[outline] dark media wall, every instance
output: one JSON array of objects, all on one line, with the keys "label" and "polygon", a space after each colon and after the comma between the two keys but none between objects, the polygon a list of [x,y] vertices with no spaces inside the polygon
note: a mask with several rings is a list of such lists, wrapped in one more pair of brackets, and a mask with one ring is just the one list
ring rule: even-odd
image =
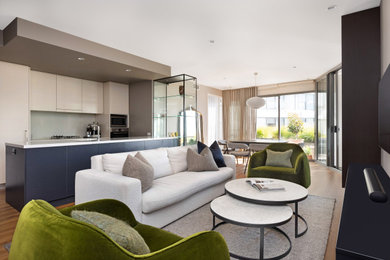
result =
[{"label": "dark media wall", "polygon": [[342,154],[343,160],[342,164],[343,182],[342,184],[344,188],[349,164],[354,162],[361,163],[369,163],[380,164],[380,150],[378,142],[378,86],[381,76],[380,15],[380,7],[342,16],[342,67],[343,71],[342,82],[342,112],[343,124],[342,137],[343,149]]}]

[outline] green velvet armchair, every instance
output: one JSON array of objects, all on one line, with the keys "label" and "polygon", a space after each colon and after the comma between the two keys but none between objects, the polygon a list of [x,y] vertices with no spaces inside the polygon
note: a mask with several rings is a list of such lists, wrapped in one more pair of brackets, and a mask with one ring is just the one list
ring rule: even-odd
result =
[{"label": "green velvet armchair", "polygon": [[[227,246],[223,238],[219,233],[212,231],[204,231],[185,238],[180,237],[167,231],[143,224],[137,222],[132,213],[126,205],[116,200],[106,199],[89,202],[58,210],[45,201],[39,200],[31,200],[22,210],[14,233],[9,256],[10,260],[28,259],[32,260],[36,259],[43,260],[48,259],[79,260],[99,260],[146,259],[150,260],[171,259],[229,259],[229,254]],[[138,231],[150,248],[151,253],[143,255],[135,255],[126,250],[111,239],[102,231],[94,226],[71,218],[70,213],[74,209],[94,211],[109,215],[126,222]]]},{"label": "green velvet armchair", "polygon": [[308,188],[311,183],[310,169],[308,160],[306,155],[300,146],[295,144],[278,143],[269,145],[266,149],[283,152],[292,149],[293,151],[291,158],[291,161],[293,168],[279,167],[269,166],[265,166],[267,155],[266,150],[261,151],[255,153],[251,156],[248,168],[248,172],[247,177],[255,177],[272,178],[284,180],[296,183]]}]

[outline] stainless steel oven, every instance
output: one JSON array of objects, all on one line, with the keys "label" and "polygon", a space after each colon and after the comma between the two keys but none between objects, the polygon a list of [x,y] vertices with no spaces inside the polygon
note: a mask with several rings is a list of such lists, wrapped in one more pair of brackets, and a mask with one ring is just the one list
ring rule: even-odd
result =
[{"label": "stainless steel oven", "polygon": [[110,114],[110,127],[113,128],[127,128],[127,115]]},{"label": "stainless steel oven", "polygon": [[129,129],[127,128],[111,128],[110,138],[124,138],[129,137]]}]

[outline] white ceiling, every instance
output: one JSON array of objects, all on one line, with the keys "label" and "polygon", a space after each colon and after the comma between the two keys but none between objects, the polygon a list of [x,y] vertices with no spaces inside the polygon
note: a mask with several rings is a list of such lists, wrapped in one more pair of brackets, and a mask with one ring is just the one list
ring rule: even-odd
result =
[{"label": "white ceiling", "polygon": [[[16,16],[143,57],[172,67],[172,74],[186,73],[197,77],[200,84],[221,88],[247,87],[255,84],[254,72],[258,72],[257,85],[277,83],[315,78],[337,65],[341,63],[341,15],[374,7],[380,5],[380,0],[191,0],[61,0],[0,0],[0,29],[4,29]],[[327,10],[331,5],[337,5],[333,10]]]}]

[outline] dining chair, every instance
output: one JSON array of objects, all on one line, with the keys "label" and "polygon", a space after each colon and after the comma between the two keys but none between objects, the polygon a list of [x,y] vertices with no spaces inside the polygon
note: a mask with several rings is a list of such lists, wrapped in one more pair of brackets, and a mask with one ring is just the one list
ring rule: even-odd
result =
[{"label": "dining chair", "polygon": [[227,144],[227,148],[230,149],[229,154],[233,155],[237,158],[236,159],[238,165],[238,158],[241,157],[243,158],[243,162],[244,162],[244,158],[246,158],[246,162],[244,172],[245,173],[246,171],[250,155],[250,152],[249,147],[247,144],[243,143],[228,142]]},{"label": "dining chair", "polygon": [[222,149],[221,149],[224,154],[228,154],[229,153],[229,149],[227,145],[227,141],[225,140],[219,140],[217,141],[218,145],[222,146]]},{"label": "dining chair", "polygon": [[249,144],[249,149],[251,153],[252,154],[256,152],[262,151],[266,149],[265,148],[269,145],[265,144],[256,143],[253,143]]}]

